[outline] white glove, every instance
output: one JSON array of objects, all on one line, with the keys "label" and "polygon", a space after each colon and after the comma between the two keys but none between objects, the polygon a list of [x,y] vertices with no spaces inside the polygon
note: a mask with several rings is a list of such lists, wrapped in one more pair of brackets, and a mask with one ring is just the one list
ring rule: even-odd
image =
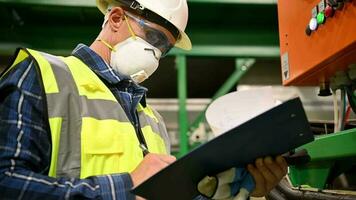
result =
[{"label": "white glove", "polygon": [[217,200],[245,200],[249,197],[249,193],[254,189],[255,185],[254,181],[252,177],[245,168],[232,168],[220,173],[215,176],[207,176],[199,182],[197,187],[199,192],[206,197],[211,198]]}]

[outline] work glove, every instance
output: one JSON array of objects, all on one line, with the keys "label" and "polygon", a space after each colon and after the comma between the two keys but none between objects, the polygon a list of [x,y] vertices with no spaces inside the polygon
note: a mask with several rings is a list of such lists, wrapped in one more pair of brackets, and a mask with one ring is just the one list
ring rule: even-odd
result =
[{"label": "work glove", "polygon": [[211,199],[218,200],[244,200],[248,199],[249,195],[255,188],[255,183],[253,178],[248,171],[244,168],[232,168],[220,173],[215,176],[207,176],[199,182],[197,187],[199,192],[203,195]]}]

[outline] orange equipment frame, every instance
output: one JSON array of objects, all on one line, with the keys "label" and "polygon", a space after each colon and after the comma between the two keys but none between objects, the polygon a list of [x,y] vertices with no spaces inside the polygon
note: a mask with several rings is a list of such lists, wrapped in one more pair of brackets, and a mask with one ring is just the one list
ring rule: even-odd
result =
[{"label": "orange equipment frame", "polygon": [[319,5],[320,0],[278,0],[279,25],[280,39],[280,47],[282,63],[283,85],[314,86],[329,82],[330,77],[334,76],[337,71],[346,70],[350,64],[356,64],[356,0],[345,2],[343,9],[335,10],[334,16],[326,19],[325,23],[319,26],[317,30],[312,32],[309,37],[306,33],[306,29],[312,16],[312,9]]}]

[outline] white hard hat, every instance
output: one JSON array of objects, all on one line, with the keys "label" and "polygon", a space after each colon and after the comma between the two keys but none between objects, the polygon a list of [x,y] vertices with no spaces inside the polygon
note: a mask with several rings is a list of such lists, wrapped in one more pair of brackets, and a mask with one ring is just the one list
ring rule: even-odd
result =
[{"label": "white hard hat", "polygon": [[[96,0],[98,7],[103,14],[106,14],[109,6],[118,5],[122,5],[139,12],[143,13],[147,16],[158,15],[165,22],[161,22],[166,26],[173,25],[176,30],[179,31],[180,36],[176,42],[175,47],[180,48],[186,50],[190,50],[192,47],[191,41],[185,32],[184,32],[187,25],[188,19],[188,9],[187,0]],[[153,22],[157,23],[157,21],[152,21],[152,19],[147,19]],[[153,19],[157,19],[157,17],[153,16]]]}]

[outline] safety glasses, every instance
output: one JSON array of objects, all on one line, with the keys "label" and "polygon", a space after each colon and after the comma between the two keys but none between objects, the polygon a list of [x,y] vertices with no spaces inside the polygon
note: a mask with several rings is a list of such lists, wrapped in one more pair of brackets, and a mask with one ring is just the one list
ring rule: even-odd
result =
[{"label": "safety glasses", "polygon": [[[136,37],[136,35],[140,37],[146,41],[153,46],[160,50],[162,54],[161,57],[165,57],[168,53],[173,47],[176,40],[173,36],[173,35],[163,28],[144,19],[138,17],[126,11],[124,16],[130,31],[133,36]],[[134,32],[126,16],[127,16],[132,19],[138,23],[142,31],[140,31]]]}]

